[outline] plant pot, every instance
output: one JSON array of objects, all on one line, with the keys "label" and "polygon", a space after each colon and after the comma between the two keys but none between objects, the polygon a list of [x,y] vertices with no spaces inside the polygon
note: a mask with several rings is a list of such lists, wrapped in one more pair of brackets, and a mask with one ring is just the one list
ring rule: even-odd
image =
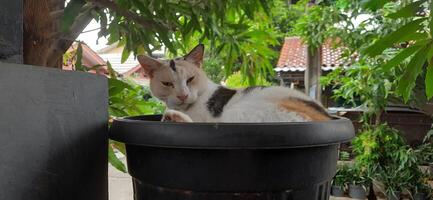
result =
[{"label": "plant pot", "polygon": [[413,200],[426,200],[427,198],[427,197],[426,193],[417,193],[413,195]]},{"label": "plant pot", "polygon": [[272,199],[276,200],[297,199],[311,199],[320,200],[329,198],[331,180],[335,174],[339,143],[350,140],[354,135],[353,127],[350,121],[345,119],[337,119],[325,122],[285,123],[182,123],[160,122],[161,115],[151,115],[114,120],[110,130],[110,138],[126,144],[128,170],[133,178],[135,200],[150,199],[154,200],[173,199],[181,200],[192,199],[206,200],[211,199],[238,200],[244,199],[255,200]]},{"label": "plant pot", "polygon": [[44,67],[35,67],[23,65],[0,63],[0,200],[17,200],[21,199],[42,200],[54,199],[71,200],[108,200],[108,167],[107,163],[108,113],[108,95],[107,78],[87,73],[57,70]]},{"label": "plant pot", "polygon": [[387,195],[387,199],[390,200],[399,200],[400,198],[401,191],[400,193],[400,191],[396,191],[396,192],[392,194],[393,193],[388,193]]},{"label": "plant pot", "polygon": [[337,186],[333,185],[331,188],[331,195],[337,197],[343,197],[344,195],[344,187],[342,186]]},{"label": "plant pot", "polygon": [[353,184],[349,185],[349,195],[351,198],[358,199],[366,199],[367,194],[366,189],[364,186],[360,185],[351,185]]}]

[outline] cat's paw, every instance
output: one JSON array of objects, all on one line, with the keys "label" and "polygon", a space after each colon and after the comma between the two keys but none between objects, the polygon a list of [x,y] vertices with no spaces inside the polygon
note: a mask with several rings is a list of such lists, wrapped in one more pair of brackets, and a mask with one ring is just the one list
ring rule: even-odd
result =
[{"label": "cat's paw", "polygon": [[193,120],[187,115],[181,112],[174,110],[167,110],[163,116],[162,121],[173,122],[193,122]]}]

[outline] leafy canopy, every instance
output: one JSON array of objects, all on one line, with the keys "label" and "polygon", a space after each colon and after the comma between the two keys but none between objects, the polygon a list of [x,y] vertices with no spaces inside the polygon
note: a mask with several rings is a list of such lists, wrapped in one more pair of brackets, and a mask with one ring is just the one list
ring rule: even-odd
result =
[{"label": "leafy canopy", "polygon": [[154,51],[165,46],[172,56],[188,52],[193,44],[204,43],[209,48],[210,55],[224,58],[221,66],[227,75],[234,71],[241,70],[242,74],[247,76],[250,82],[254,82],[256,77],[264,77],[268,74],[273,74],[273,67],[272,60],[277,54],[270,46],[278,44],[276,31],[272,23],[270,11],[274,0],[251,0],[247,1],[227,0],[211,0],[207,1],[199,0],[120,0],[113,1],[106,0],[71,0],[67,5],[64,13],[62,26],[65,31],[73,24],[74,20],[87,5],[97,5],[92,11],[95,18],[101,25],[99,37],[108,37],[109,45],[117,42],[125,47],[122,53],[122,61],[126,60],[131,54],[150,54]]}]

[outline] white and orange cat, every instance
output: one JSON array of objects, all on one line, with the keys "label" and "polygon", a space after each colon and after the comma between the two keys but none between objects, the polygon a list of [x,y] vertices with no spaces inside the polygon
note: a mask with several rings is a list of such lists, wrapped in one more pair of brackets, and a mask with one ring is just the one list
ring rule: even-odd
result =
[{"label": "white and orange cat", "polygon": [[163,121],[187,122],[291,122],[320,121],[329,120],[330,117],[323,107],[301,92],[284,87],[250,87],[242,89],[230,89],[212,82],[206,75],[202,69],[204,50],[204,46],[200,44],[193,49],[190,53],[182,57],[171,60],[158,60],[145,55],[139,55],[138,59],[141,65],[150,78],[150,88],[152,95],[164,102],[168,108],[163,118]]}]

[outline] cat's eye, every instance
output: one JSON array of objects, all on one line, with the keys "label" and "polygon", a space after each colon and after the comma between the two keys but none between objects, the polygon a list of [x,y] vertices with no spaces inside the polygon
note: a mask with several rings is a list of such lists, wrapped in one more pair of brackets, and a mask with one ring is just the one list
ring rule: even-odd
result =
[{"label": "cat's eye", "polygon": [[173,87],[173,84],[170,82],[161,82],[164,86],[169,87]]},{"label": "cat's eye", "polygon": [[190,83],[195,77],[194,76],[192,77],[188,79],[187,78],[187,83]]}]

